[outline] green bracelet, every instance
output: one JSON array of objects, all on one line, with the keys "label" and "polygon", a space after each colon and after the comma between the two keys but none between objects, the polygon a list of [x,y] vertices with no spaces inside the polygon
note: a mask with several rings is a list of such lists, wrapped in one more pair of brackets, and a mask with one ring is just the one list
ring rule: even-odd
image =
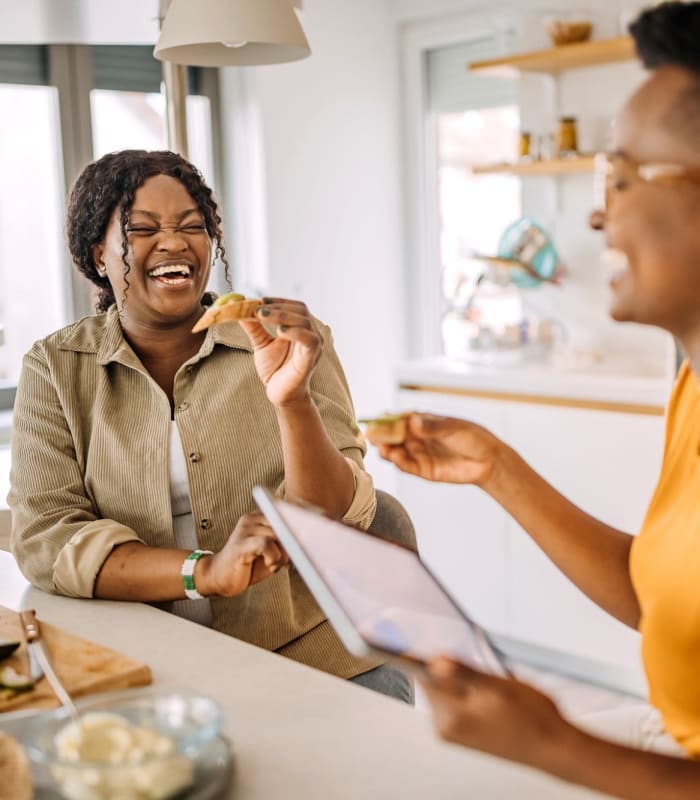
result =
[{"label": "green bracelet", "polygon": [[197,560],[205,555],[213,555],[213,551],[196,549],[187,556],[182,564],[181,573],[185,594],[188,599],[205,599],[204,595],[200,594],[196,588],[194,578],[194,571]]}]

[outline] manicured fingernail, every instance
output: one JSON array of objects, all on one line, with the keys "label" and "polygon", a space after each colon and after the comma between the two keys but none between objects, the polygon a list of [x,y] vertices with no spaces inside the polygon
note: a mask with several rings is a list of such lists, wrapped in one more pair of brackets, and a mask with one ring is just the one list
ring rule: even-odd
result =
[{"label": "manicured fingernail", "polygon": [[261,308],[260,307],[259,312],[261,315],[266,317],[270,315],[271,311],[269,310],[271,309]]}]

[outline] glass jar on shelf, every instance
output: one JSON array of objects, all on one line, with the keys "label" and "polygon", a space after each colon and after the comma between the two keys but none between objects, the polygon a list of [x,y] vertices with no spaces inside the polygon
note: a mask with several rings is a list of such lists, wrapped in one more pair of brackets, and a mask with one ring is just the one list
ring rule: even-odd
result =
[{"label": "glass jar on shelf", "polygon": [[559,125],[557,135],[557,145],[558,155],[561,157],[573,156],[577,154],[578,148],[577,122],[575,117],[569,116],[562,116],[559,121]]},{"label": "glass jar on shelf", "polygon": [[530,160],[532,153],[531,151],[532,147],[532,137],[530,132],[521,131],[519,135],[518,155],[520,160]]}]

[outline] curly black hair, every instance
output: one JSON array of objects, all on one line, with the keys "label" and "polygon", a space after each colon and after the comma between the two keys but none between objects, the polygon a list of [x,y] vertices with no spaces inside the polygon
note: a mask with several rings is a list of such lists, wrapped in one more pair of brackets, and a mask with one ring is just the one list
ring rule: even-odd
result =
[{"label": "curly black hair", "polygon": [[131,268],[127,260],[128,250],[126,228],[129,212],[133,204],[135,192],[148,178],[158,175],[167,175],[180,181],[193,199],[204,218],[207,233],[216,244],[216,254],[224,264],[226,279],[230,283],[229,269],[224,246],[219,211],[211,190],[196,167],[178,154],[168,151],[125,150],[108,154],[86,166],[74,183],[68,200],[66,230],[68,246],[76,268],[98,288],[96,311],[103,312],[116,302],[108,278],[99,274],[93,258],[93,246],[103,241],[107,227],[115,208],[119,207],[122,238],[122,258],[127,276]]}]

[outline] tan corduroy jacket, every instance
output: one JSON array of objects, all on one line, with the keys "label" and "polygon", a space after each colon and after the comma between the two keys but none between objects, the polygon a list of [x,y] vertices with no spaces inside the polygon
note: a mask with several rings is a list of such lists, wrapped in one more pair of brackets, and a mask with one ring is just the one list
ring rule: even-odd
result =
[{"label": "tan corduroy jacket", "polygon": [[[104,314],[88,317],[36,343],[24,359],[13,416],[11,487],[8,498],[13,520],[11,546],[23,574],[43,590],[78,597],[91,597],[99,569],[115,545],[135,539],[156,547],[174,547],[168,466],[170,407],[168,398],[146,371],[124,337],[115,307]],[[198,354],[181,367],[174,380],[175,418],[187,460],[191,505],[200,548],[219,551],[242,514],[257,510],[250,489],[257,483],[283,492],[283,458],[275,413],[254,367],[249,339],[235,322],[211,327]],[[345,651],[294,568],[282,571],[233,599],[212,598],[214,628],[347,679],[379,663],[359,661]],[[348,388],[327,327],[319,325],[324,341],[322,355],[311,378],[311,390],[330,438],[352,465],[356,492],[344,520],[365,527],[371,523],[376,504],[371,478],[362,468],[364,442],[356,424]]]}]

